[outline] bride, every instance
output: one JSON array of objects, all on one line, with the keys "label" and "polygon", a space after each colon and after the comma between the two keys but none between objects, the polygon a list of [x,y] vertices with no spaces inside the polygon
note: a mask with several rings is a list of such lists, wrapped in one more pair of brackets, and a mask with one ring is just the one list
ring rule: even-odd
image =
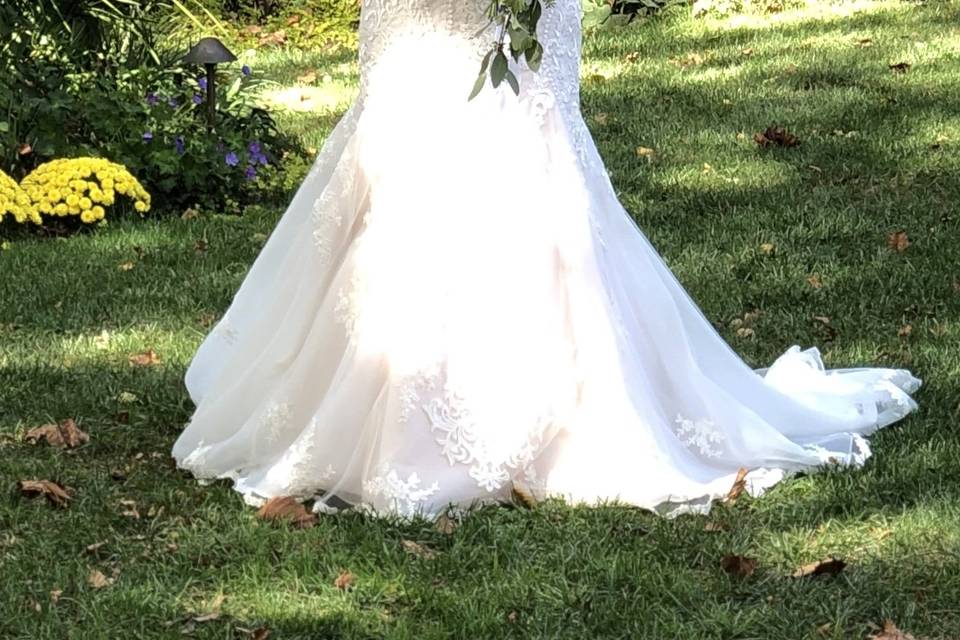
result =
[{"label": "bride", "polygon": [[230,478],[251,505],[282,495],[311,500],[319,513],[350,503],[381,515],[436,516],[449,507],[506,499],[517,486],[539,498],[556,495],[572,503],[617,500],[669,515],[706,509],[729,491],[743,468],[748,492],[758,494],[790,472],[831,464],[861,464],[871,454],[864,436],[903,417],[917,406],[909,396],[921,383],[907,371],[873,368],[826,370],[817,350],[792,347],[767,369],[754,371],[723,341],[619,203],[579,109],[580,0],[557,0],[545,10],[537,32],[545,52],[538,72],[510,61],[521,90],[517,97],[505,83],[466,100],[482,58],[497,35],[484,11],[490,0],[363,0],[360,34],[360,94],[340,122],[219,323],[201,344],[185,376],[196,410],[172,451],[179,465],[202,479]]}]

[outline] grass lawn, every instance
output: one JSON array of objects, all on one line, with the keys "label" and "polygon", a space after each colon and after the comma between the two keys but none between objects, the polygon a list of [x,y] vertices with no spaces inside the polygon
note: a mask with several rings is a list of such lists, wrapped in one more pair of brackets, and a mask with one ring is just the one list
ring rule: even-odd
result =
[{"label": "grass lawn", "polygon": [[[785,12],[772,17],[693,20],[686,10],[585,39],[583,107],[623,202],[727,338],[754,366],[764,366],[791,344],[819,345],[829,366],[907,366],[925,381],[918,414],[872,438],[875,456],[862,470],[831,470],[788,480],[760,499],[718,506],[710,516],[666,520],[620,505],[574,509],[550,501],[532,509],[484,507],[447,534],[426,523],[389,523],[350,513],[324,518],[312,529],[298,530],[260,523],[225,482],[203,487],[174,467],[167,452],[192,410],[181,380],[194,349],[225,306],[282,210],[261,207],[244,216],[156,216],[66,238],[12,237],[0,257],[0,638],[247,638],[266,627],[274,638],[524,638],[865,639],[888,619],[918,638],[960,639],[960,208],[960,2],[890,2],[851,3],[838,13]],[[310,68],[331,75],[326,111],[283,115],[282,124],[317,147],[349,99],[357,73],[350,60],[292,51],[264,56],[256,69],[286,85]],[[23,440],[28,428],[73,417],[91,441],[69,452]],[[67,509],[18,495],[18,479],[53,479],[76,490]],[[771,125],[782,125],[802,140],[797,147],[759,149],[751,136]],[[795,568],[834,555],[848,564],[836,577],[792,578]],[[731,577],[720,566],[726,553],[758,559],[752,576]],[[133,366],[128,357],[152,348],[160,357],[153,366]],[[356,576],[353,588],[342,592],[333,583],[343,569]],[[888,245],[888,236],[902,230],[911,244],[901,252]],[[407,551],[411,540],[436,553],[430,558]],[[110,584],[89,584],[94,569]]]}]

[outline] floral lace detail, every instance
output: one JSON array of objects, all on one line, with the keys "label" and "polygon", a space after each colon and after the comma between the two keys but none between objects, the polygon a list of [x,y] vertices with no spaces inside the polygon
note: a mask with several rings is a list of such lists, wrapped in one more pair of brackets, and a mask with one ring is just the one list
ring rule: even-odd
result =
[{"label": "floral lace detail", "polygon": [[376,476],[366,481],[363,486],[364,492],[371,498],[380,498],[386,500],[390,505],[390,509],[399,515],[410,518],[423,511],[424,501],[440,492],[439,484],[435,482],[427,488],[421,488],[421,479],[416,472],[411,473],[404,481],[394,468],[389,470],[382,467]]},{"label": "floral lace detail", "polygon": [[355,272],[351,279],[351,285],[346,288],[341,288],[338,292],[338,300],[334,310],[334,316],[337,322],[344,326],[348,340],[352,341],[356,339],[357,331],[357,324],[359,320],[359,306],[360,288],[361,284],[359,274]]},{"label": "floral lace detail", "polygon": [[290,422],[291,412],[291,408],[289,404],[285,403],[274,403],[268,406],[261,419],[261,426],[267,430],[268,437],[271,442],[278,440],[284,429]]},{"label": "floral lace detail", "polygon": [[694,420],[684,418],[679,414],[676,419],[676,432],[683,443],[691,447],[696,447],[702,456],[709,457],[719,457],[723,452],[719,447],[726,439],[724,435],[718,428],[715,422],[706,418]]}]

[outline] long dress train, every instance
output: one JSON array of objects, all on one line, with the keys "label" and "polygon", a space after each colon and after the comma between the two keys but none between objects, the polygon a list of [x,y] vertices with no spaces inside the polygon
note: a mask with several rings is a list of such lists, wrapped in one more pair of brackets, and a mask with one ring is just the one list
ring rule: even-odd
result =
[{"label": "long dress train", "polygon": [[483,29],[485,0],[363,0],[359,96],[338,125],[217,326],[203,342],[186,372],[186,385],[198,408],[172,450],[178,464],[201,478],[229,478],[252,505],[274,496],[315,497],[314,510],[325,511],[344,501],[383,514],[433,516],[453,505],[506,498],[516,482],[539,496],[558,495],[574,503],[616,499],[667,514],[704,510],[729,490],[740,467],[748,469],[748,490],[757,494],[790,472],[830,463],[861,464],[870,453],[864,436],[903,417],[917,406],[909,396],[921,383],[907,371],[869,368],[826,371],[817,350],[792,347],[767,370],[754,371],[722,340],[618,201],[579,108],[580,2],[560,0],[546,10],[538,32],[547,52],[538,74],[510,62],[521,83],[521,95],[488,86],[473,102],[465,98],[493,34]]}]

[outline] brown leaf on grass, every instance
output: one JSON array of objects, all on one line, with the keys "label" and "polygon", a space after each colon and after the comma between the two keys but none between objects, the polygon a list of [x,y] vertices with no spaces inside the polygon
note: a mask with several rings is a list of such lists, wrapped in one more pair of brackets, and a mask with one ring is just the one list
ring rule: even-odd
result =
[{"label": "brown leaf on grass", "polygon": [[741,338],[751,338],[755,336],[755,329],[748,327],[741,327],[736,330],[736,335]]},{"label": "brown leaf on grass", "polygon": [[436,530],[445,535],[451,535],[456,528],[457,524],[455,520],[447,515],[445,514],[438,517],[436,521]]},{"label": "brown leaf on grass", "polygon": [[403,540],[401,544],[405,551],[410,554],[427,560],[433,559],[436,554],[434,551],[416,542],[409,540]]},{"label": "brown leaf on grass", "polygon": [[721,558],[721,568],[727,573],[739,577],[747,577],[753,574],[757,565],[757,559],[738,555],[727,554]]},{"label": "brown leaf on grass", "polygon": [[297,84],[311,85],[315,84],[317,80],[318,76],[316,70],[311,70],[297,77],[296,80]]},{"label": "brown leaf on grass", "polygon": [[891,70],[896,73],[906,73],[910,69],[912,65],[906,62],[900,62],[898,63],[890,64],[888,65]]},{"label": "brown leaf on grass", "polygon": [[51,602],[57,603],[64,592],[60,589],[54,589],[49,592]]},{"label": "brown leaf on grass", "polygon": [[642,146],[638,146],[635,151],[637,157],[645,157],[648,161],[652,161],[656,158],[656,153],[654,149]]},{"label": "brown leaf on grass", "polygon": [[518,505],[532,510],[538,502],[531,489],[524,483],[516,480],[512,482],[511,495],[513,502]]},{"label": "brown leaf on grass", "polygon": [[29,498],[44,496],[52,505],[60,507],[66,507],[71,498],[66,489],[60,485],[50,480],[21,480],[16,483],[21,494]]},{"label": "brown leaf on grass", "polygon": [[241,627],[236,627],[236,630],[247,635],[253,640],[266,640],[270,637],[271,631],[268,627],[261,627],[254,629],[249,629]]},{"label": "brown leaf on grass", "polygon": [[85,553],[94,553],[106,544],[106,541],[101,541],[101,542],[90,544],[85,547]]},{"label": "brown leaf on grass", "polygon": [[785,127],[779,126],[771,126],[761,133],[755,133],[753,137],[754,141],[761,147],[773,146],[788,147],[794,147],[799,145],[800,141],[798,137],[786,131]]},{"label": "brown leaf on grass", "polygon": [[266,521],[275,521],[288,522],[299,528],[312,528],[318,521],[317,514],[308,512],[305,507],[294,498],[289,496],[271,498],[256,513],[256,518]]},{"label": "brown leaf on grass", "polygon": [[260,36],[259,42],[261,46],[271,46],[269,45],[278,46],[286,43],[286,32],[283,30],[278,30],[274,32]]},{"label": "brown leaf on grass", "polygon": [[128,271],[132,270],[135,266],[134,262],[130,261],[126,261],[119,264],[118,269],[122,271]]},{"label": "brown leaf on grass", "polygon": [[255,25],[249,25],[244,27],[243,32],[249,35],[256,35],[260,34],[263,30],[261,26],[253,24]]},{"label": "brown leaf on grass", "polygon": [[637,50],[629,53],[624,57],[624,61],[628,63],[637,63],[640,59],[640,54]]},{"label": "brown leaf on grass", "polygon": [[207,251],[209,244],[206,239],[198,239],[194,244],[194,251],[197,253],[203,253]]},{"label": "brown leaf on grass", "polygon": [[704,526],[704,531],[713,532],[722,532],[727,530],[727,526],[722,523],[714,521],[708,521]]},{"label": "brown leaf on grass", "polygon": [[806,281],[809,285],[815,289],[821,289],[823,285],[819,274],[815,273],[807,277]]},{"label": "brown leaf on grass", "polygon": [[511,610],[507,615],[506,617],[508,622],[512,623],[511,624],[516,622],[518,618],[518,612],[514,610]]},{"label": "brown leaf on grass", "polygon": [[90,586],[95,589],[102,589],[114,583],[114,579],[106,576],[103,573],[96,569],[92,569],[88,576],[87,581]]},{"label": "brown leaf on grass", "polygon": [[354,586],[357,577],[345,570],[341,570],[341,571],[334,581],[334,585],[337,589],[344,590],[348,590]]},{"label": "brown leaf on grass", "polygon": [[760,250],[762,254],[767,255],[772,255],[776,250],[776,245],[772,243],[762,243],[760,246]]},{"label": "brown leaf on grass", "polygon": [[917,640],[912,634],[906,633],[897,628],[896,624],[891,620],[886,620],[883,629],[877,633],[869,636],[868,640]]},{"label": "brown leaf on grass", "polygon": [[796,578],[801,578],[810,576],[837,575],[845,568],[846,564],[843,560],[836,558],[829,558],[804,565],[798,569],[791,575]]},{"label": "brown leaf on grass", "polygon": [[300,23],[302,17],[298,14],[294,14],[289,17],[286,22],[288,26],[294,26]]},{"label": "brown leaf on grass", "polygon": [[855,44],[861,48],[867,48],[873,46],[873,42],[871,38],[863,38],[857,40]]},{"label": "brown leaf on grass", "polygon": [[903,338],[909,337],[912,333],[913,328],[911,324],[907,324],[902,326],[898,329],[898,334],[897,332],[898,337]]},{"label": "brown leaf on grass", "polygon": [[25,156],[29,155],[33,152],[32,145],[25,143],[18,146],[18,154],[21,156]]},{"label": "brown leaf on grass", "polygon": [[121,508],[120,515],[136,519],[140,519],[140,514],[138,510],[137,504],[134,500],[122,499],[119,502]]},{"label": "brown leaf on grass", "polygon": [[71,448],[79,446],[89,441],[89,435],[78,428],[73,419],[66,419],[57,424],[49,424],[34,428],[27,432],[25,439],[35,444],[42,439],[46,440],[49,445],[64,448]]},{"label": "brown leaf on grass", "polygon": [[898,253],[904,253],[911,243],[906,232],[901,230],[892,233],[888,235],[888,247],[897,252]]},{"label": "brown leaf on grass", "polygon": [[724,502],[735,502],[742,494],[746,488],[746,478],[748,471],[746,468],[741,467],[738,471],[733,485],[724,500]]},{"label": "brown leaf on grass", "polygon": [[152,366],[157,364],[161,361],[159,355],[152,349],[141,353],[133,354],[128,357],[128,361],[135,366]]}]

